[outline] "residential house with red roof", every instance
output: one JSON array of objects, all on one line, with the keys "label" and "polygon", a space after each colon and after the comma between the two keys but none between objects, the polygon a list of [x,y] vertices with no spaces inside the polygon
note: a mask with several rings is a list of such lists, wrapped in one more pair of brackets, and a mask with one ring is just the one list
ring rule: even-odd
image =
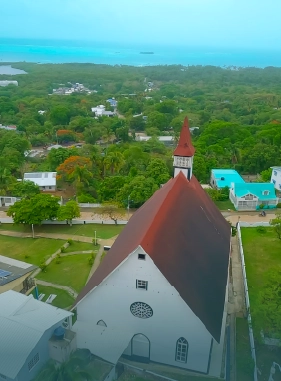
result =
[{"label": "residential house with red roof", "polygon": [[196,372],[218,377],[224,373],[224,366],[229,269],[231,237],[231,227],[211,200],[192,173],[194,152],[187,117],[184,122],[177,147],[174,152],[174,177],[161,188],[134,214],[78,297],[73,308],[77,309],[77,320],[73,328],[77,333],[77,344],[79,348],[87,348],[95,355],[113,364],[121,360],[131,364],[139,363],[138,367],[157,364],[158,373],[161,367]]}]

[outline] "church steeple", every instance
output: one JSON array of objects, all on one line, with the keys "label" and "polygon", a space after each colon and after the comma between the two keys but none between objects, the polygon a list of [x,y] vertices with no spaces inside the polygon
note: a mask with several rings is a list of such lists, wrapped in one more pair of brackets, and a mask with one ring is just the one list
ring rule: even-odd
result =
[{"label": "church steeple", "polygon": [[193,158],[195,151],[195,149],[192,144],[191,136],[189,128],[188,119],[186,116],[185,118],[180,135],[179,141],[177,146],[174,152],[174,164],[173,162],[174,170],[174,177],[176,177],[179,172],[183,172],[187,179],[190,180],[192,176]]}]

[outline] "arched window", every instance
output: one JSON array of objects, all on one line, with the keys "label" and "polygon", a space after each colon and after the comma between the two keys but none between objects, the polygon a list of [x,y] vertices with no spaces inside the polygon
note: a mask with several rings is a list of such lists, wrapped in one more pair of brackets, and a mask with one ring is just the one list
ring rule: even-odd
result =
[{"label": "arched window", "polygon": [[107,327],[106,323],[102,320],[100,320],[97,322],[97,326],[98,325],[102,326]]},{"label": "arched window", "polygon": [[182,337],[181,338],[177,340],[176,349],[176,355],[175,360],[178,362],[186,363],[187,361],[188,347],[188,343],[186,339]]}]

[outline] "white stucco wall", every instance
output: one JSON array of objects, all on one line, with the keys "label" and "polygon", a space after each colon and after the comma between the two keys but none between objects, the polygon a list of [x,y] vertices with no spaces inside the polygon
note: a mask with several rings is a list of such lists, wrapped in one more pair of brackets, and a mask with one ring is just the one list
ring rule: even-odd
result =
[{"label": "white stucco wall", "polygon": [[281,168],[279,169],[273,169],[272,172],[271,179],[271,183],[275,183],[274,184],[275,189],[281,191]]},{"label": "white stucco wall", "polygon": [[[147,254],[145,260],[138,260],[138,253],[145,253],[140,246],[105,280],[79,303],[77,307],[78,317],[73,327],[74,332],[77,328],[77,347],[88,348],[94,354],[110,362],[114,356],[113,351],[119,351],[118,356],[122,354],[135,334],[143,333],[150,341],[150,360],[152,361],[202,372],[207,372],[209,360],[209,356],[212,337],[203,324],[194,314],[182,299],[176,290],[168,282]],[[146,303],[153,308],[153,317],[146,319],[134,317],[130,311],[131,304],[138,301]],[[184,337],[189,344],[187,363],[182,363],[175,361],[176,342],[180,337]],[[148,291],[136,289],[136,279],[148,281]],[[108,327],[95,326],[99,320],[104,320]]]}]

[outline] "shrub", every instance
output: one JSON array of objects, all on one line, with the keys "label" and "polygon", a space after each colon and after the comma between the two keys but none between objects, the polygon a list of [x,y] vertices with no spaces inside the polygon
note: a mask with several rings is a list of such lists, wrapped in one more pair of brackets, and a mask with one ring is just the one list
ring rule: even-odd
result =
[{"label": "shrub", "polygon": [[42,262],[39,267],[40,267],[40,268],[42,272],[46,272],[47,268],[47,266],[45,262]]},{"label": "shrub", "polygon": [[88,258],[88,262],[90,266],[92,266],[94,262],[95,258],[95,254],[93,251],[92,253]]},{"label": "shrub", "polygon": [[237,233],[237,228],[235,226],[231,226],[232,230],[232,237],[235,237]]},{"label": "shrub", "polygon": [[257,232],[262,234],[266,233],[266,228],[263,226],[258,226],[256,229]]},{"label": "shrub", "polygon": [[67,242],[70,246],[71,245],[73,244],[73,240],[72,239],[68,239]]},{"label": "shrub", "polygon": [[259,205],[259,209],[263,209],[265,206],[266,205],[263,204]]},{"label": "shrub", "polygon": [[66,251],[66,249],[63,245],[61,248],[61,253],[65,253]]},{"label": "shrub", "polygon": [[88,194],[83,194],[79,196],[78,197],[78,202],[81,203],[94,203],[96,202],[95,198]]},{"label": "shrub", "polygon": [[275,206],[278,208],[281,208],[281,203],[279,203]]},{"label": "shrub", "polygon": [[61,256],[59,253],[56,257],[56,261],[55,262],[56,264],[60,264],[61,262]]}]

